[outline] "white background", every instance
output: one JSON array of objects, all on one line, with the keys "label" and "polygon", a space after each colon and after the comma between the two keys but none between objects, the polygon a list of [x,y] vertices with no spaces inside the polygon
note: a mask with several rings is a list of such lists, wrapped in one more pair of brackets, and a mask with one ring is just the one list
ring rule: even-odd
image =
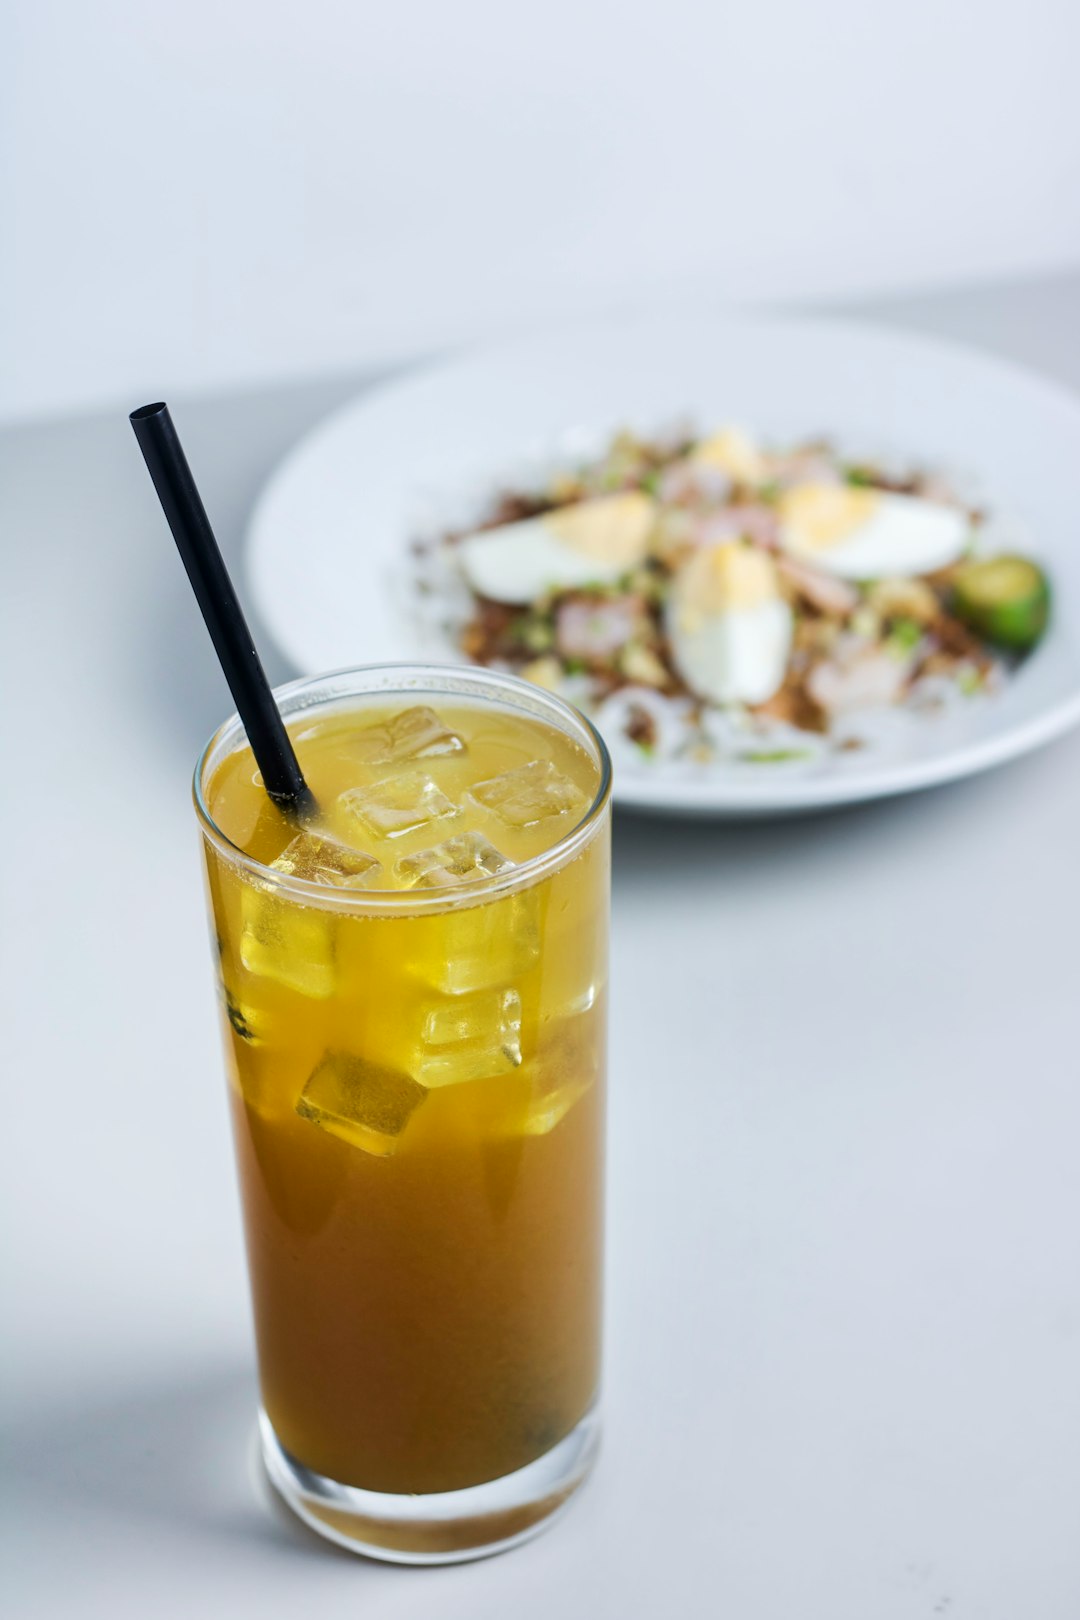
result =
[{"label": "white background", "polygon": [[5,126],[0,201],[0,416],[52,413],[365,364],[564,313],[683,292],[738,299],[817,298],[1064,267],[1080,256],[1080,102],[1074,93],[1080,10],[1072,0],[801,0],[722,5],[712,0],[547,0],[527,7],[493,0],[306,0],[186,0],[183,5],[131,0],[8,0],[0,56]]}]

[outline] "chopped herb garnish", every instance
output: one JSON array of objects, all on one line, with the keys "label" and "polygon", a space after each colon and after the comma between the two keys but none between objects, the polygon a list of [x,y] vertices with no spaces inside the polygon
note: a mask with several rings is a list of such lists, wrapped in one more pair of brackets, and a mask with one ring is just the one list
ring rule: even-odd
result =
[{"label": "chopped herb garnish", "polygon": [[254,1041],[255,1036],[239,1003],[235,1001],[226,987],[222,985],[222,991],[229,1023],[236,1034],[241,1038],[249,1042]]},{"label": "chopped herb garnish", "polygon": [[771,750],[758,750],[744,752],[741,756],[745,761],[756,764],[771,764],[812,758],[810,750],[794,748],[779,748]]},{"label": "chopped herb garnish", "polygon": [[907,618],[900,618],[895,621],[889,633],[886,645],[890,651],[899,656],[905,657],[917,647],[922,639],[923,630],[917,621]]},{"label": "chopped herb garnish", "polygon": [[519,646],[532,653],[539,653],[549,650],[554,644],[554,625],[549,618],[531,615],[523,615],[507,626],[507,636],[513,645]]}]

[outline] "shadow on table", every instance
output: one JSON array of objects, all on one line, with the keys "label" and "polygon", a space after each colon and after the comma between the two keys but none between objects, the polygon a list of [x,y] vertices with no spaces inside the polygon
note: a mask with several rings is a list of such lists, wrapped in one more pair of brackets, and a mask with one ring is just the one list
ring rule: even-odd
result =
[{"label": "shadow on table", "polygon": [[258,1396],[250,1372],[229,1369],[188,1382],[181,1381],[58,1416],[29,1419],[11,1426],[5,1444],[9,1482],[23,1504],[39,1497],[37,1517],[61,1522],[68,1517],[121,1519],[128,1528],[169,1529],[180,1539],[229,1541],[362,1563],[349,1553],[321,1539],[291,1515],[270,1487],[262,1467],[253,1421]]}]

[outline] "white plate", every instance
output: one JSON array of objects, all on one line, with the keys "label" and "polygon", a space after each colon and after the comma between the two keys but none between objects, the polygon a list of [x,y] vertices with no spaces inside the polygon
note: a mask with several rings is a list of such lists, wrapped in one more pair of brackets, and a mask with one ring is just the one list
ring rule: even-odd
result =
[{"label": "white plate", "polygon": [[267,486],[251,520],[249,568],[255,600],[274,637],[303,673],[416,657],[456,662],[453,646],[420,630],[406,585],[409,541],[418,531],[473,515],[495,486],[539,462],[594,448],[621,425],[648,432],[685,418],[703,428],[735,420],[779,443],[824,433],[854,451],[889,454],[973,478],[990,509],[1023,522],[1020,543],[1044,561],[1056,590],[1052,626],[1042,645],[998,695],[971,699],[956,712],[883,726],[874,747],[804,765],[695,766],[616,760],[616,797],[621,804],[678,814],[725,816],[775,815],[900,793],[971,774],[1030,750],[1080,722],[1080,400],[1034,374],[962,348],[858,325],[820,321],[665,315],[571,329],[464,357],[364,395],[319,426],[286,458]]}]

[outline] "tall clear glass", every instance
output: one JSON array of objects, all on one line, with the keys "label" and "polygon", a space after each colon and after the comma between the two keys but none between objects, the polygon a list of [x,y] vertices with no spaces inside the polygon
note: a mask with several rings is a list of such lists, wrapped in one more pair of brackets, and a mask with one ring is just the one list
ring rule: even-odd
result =
[{"label": "tall clear glass", "polygon": [[372,705],[457,704],[514,733],[525,755],[537,725],[557,730],[583,752],[593,774],[591,803],[544,853],[459,888],[369,889],[328,887],[264,864],[235,845],[212,817],[214,776],[246,741],[235,716],[210,741],[196,769],[195,800],[203,836],[254,1309],[262,1398],[262,1446],[268,1476],[289,1505],[320,1533],[355,1550],[407,1563],[454,1561],[500,1550],[537,1532],[585,1478],[597,1453],[601,1318],[603,1154],[611,767],[602,741],[582,716],[536,686],[491,672],[403,665],[344,672],[291,684],[275,694],[294,738],[333,714],[363,716]]}]

